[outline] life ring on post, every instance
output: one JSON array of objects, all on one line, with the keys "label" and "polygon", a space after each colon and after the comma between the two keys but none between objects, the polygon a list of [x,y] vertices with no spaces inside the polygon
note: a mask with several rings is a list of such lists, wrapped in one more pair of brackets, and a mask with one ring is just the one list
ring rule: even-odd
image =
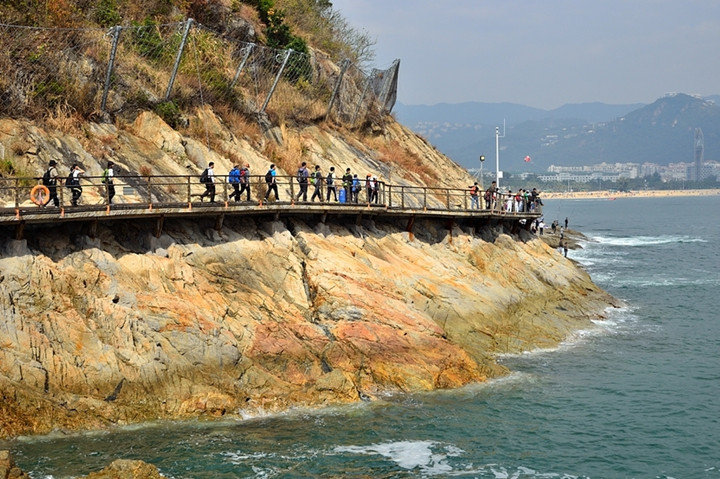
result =
[{"label": "life ring on post", "polygon": [[30,198],[33,203],[39,206],[45,205],[45,200],[49,197],[50,193],[48,188],[44,185],[39,184],[32,188],[30,194]]}]

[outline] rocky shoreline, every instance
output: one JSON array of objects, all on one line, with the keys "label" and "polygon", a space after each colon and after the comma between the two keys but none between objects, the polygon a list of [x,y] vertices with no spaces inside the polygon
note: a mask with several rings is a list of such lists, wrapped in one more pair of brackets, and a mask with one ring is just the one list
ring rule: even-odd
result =
[{"label": "rocky shoreline", "polygon": [[[103,469],[85,476],[78,477],[77,479],[160,479],[166,477],[160,474],[156,467],[143,461],[135,460],[116,460]],[[0,479],[30,479],[29,475],[16,466],[15,462],[10,452],[6,450],[0,450]]]},{"label": "rocky shoreline", "polygon": [[321,407],[374,397],[385,392],[421,391],[457,387],[507,373],[494,359],[495,355],[557,345],[572,331],[586,327],[617,301],[593,284],[587,273],[541,240],[524,231],[516,238],[497,228],[446,230],[430,223],[419,224],[413,238],[396,225],[366,221],[361,225],[308,224],[295,221],[229,225],[221,236],[213,229],[180,221],[166,226],[167,233],[155,242],[136,228],[103,229],[95,240],[72,230],[38,236],[27,244],[27,255],[0,258],[2,270],[0,308],[4,318],[0,356],[0,437],[46,433],[53,430],[93,429],[152,420],[279,411],[295,406]]}]

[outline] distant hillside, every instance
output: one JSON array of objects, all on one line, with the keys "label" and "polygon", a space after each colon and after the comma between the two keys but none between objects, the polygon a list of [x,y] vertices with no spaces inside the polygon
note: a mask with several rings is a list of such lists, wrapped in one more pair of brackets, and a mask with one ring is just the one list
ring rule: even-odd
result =
[{"label": "distant hillside", "polygon": [[[720,159],[720,108],[714,101],[718,96],[704,99],[684,94],[673,94],[659,99],[650,105],[607,105],[596,103],[569,105],[550,111],[508,104],[486,104],[438,105],[431,107],[409,107],[401,104],[396,107],[396,115],[401,122],[425,137],[441,151],[466,167],[473,168],[479,165],[478,156],[483,153],[489,159],[495,158],[495,129],[506,118],[506,137],[500,139],[501,169],[508,171],[545,171],[549,165],[580,165],[601,162],[654,162],[660,164],[683,161],[688,162],[693,160],[693,137],[695,128],[701,128],[704,134],[706,159]],[[470,121],[474,107],[477,120]],[[533,158],[531,163],[524,163],[525,156]],[[431,120],[429,114],[438,114],[437,120]],[[452,120],[453,108],[456,114],[456,120]]]}]

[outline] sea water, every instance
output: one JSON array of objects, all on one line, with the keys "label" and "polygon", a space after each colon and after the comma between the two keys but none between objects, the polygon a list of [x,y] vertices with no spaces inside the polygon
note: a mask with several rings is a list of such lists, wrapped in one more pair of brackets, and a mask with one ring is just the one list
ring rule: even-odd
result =
[{"label": "sea water", "polygon": [[545,222],[568,219],[570,227],[589,236],[582,250],[571,250],[567,256],[583,264],[596,282],[628,305],[608,312],[608,318],[587,331],[579,332],[556,349],[500,358],[514,372],[508,377],[452,391],[386,397],[375,401],[317,411],[297,410],[274,416],[206,422],[165,422],[86,434],[24,438],[7,444],[20,466],[36,478],[66,478],[98,470],[117,458],[140,459],[154,464],[169,478],[268,478],[343,477],[376,478],[439,477],[511,479],[530,478],[720,478],[720,227],[720,197],[620,198],[616,200],[546,200]]}]

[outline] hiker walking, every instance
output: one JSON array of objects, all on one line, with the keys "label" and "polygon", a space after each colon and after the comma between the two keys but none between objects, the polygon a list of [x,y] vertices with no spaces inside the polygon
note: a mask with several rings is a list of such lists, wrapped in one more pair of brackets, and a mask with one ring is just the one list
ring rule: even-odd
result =
[{"label": "hiker walking", "polygon": [[277,174],[275,164],[271,164],[269,169],[265,176],[265,180],[267,185],[267,191],[264,197],[264,200],[267,201],[271,192],[274,192],[276,200],[279,200],[278,186],[277,185],[276,178]]},{"label": "hiker walking", "polygon": [[307,191],[308,187],[309,171],[306,166],[306,162],[302,162],[302,163],[297,173],[297,179],[300,189],[300,190],[296,198],[297,201],[299,201],[301,196],[304,197],[302,201],[307,202]]},{"label": "hiker walking", "polygon": [[205,184],[206,191],[200,195],[201,203],[206,196],[210,196],[210,203],[215,203],[215,193],[216,195],[214,172],[214,162],[210,162],[207,167],[203,172],[200,178],[200,182]]},{"label": "hiker walking", "polygon": [[496,181],[492,181],[491,186],[486,190],[485,195],[486,209],[490,209],[495,207],[495,203],[497,191],[497,185]]},{"label": "hiker walking", "polygon": [[323,183],[323,178],[320,167],[319,165],[316,165],[313,175],[312,181],[315,187],[314,192],[310,200],[314,202],[315,198],[318,197],[320,202],[324,202],[323,191],[322,187]]},{"label": "hiker walking", "polygon": [[70,188],[71,193],[72,195],[71,202],[73,206],[77,206],[80,198],[82,194],[82,188],[80,185],[80,180],[79,176],[85,173],[77,164],[73,164],[69,175],[66,181],[66,187]]},{"label": "hiker walking", "polygon": [[351,189],[352,193],[352,200],[356,205],[359,201],[359,193],[361,189],[361,186],[360,181],[356,173],[353,176]]},{"label": "hiker walking", "polygon": [[52,200],[55,207],[59,207],[60,205],[59,200],[57,194],[57,184],[58,174],[56,166],[57,162],[54,160],[50,160],[48,168],[44,174],[42,179],[43,185],[47,186],[49,192],[49,196],[47,201],[43,205],[45,208]]},{"label": "hiker walking", "polygon": [[103,172],[102,179],[101,181],[106,185],[106,192],[108,204],[112,204],[112,201],[115,195],[114,178],[114,163],[111,161],[109,161],[106,168]]},{"label": "hiker walking", "polygon": [[330,199],[331,192],[334,200],[334,201],[338,202],[336,187],[334,183],[335,179],[334,174],[335,168],[330,166],[329,172],[325,180],[326,181],[327,189],[326,198],[329,203]]},{"label": "hiker walking", "polygon": [[474,185],[470,186],[471,209],[479,209],[479,187],[477,182],[475,182]]},{"label": "hiker walking", "polygon": [[345,190],[346,195],[345,195],[347,203],[351,202],[353,197],[352,192],[353,175],[351,173],[351,169],[347,168],[345,173],[342,178],[343,186]]},{"label": "hiker walking", "polygon": [[235,165],[228,173],[228,182],[233,186],[233,192],[229,196],[229,200],[234,198],[236,202],[240,202],[240,170],[239,165]]},{"label": "hiker walking", "polygon": [[238,201],[243,192],[246,192],[246,201],[251,201],[250,184],[250,172],[249,167],[250,167],[249,163],[245,163],[245,165],[240,170],[240,190],[238,196]]}]

